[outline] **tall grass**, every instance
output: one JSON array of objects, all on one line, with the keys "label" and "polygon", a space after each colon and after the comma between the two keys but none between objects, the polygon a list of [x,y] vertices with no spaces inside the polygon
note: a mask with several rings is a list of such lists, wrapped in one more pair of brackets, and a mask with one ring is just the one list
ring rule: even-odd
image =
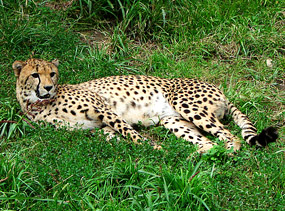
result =
[{"label": "tall grass", "polygon": [[135,162],[130,159],[123,163],[116,163],[103,171],[97,173],[98,176],[84,182],[84,188],[82,192],[84,196],[83,200],[87,206],[94,207],[102,206],[107,209],[112,207],[120,202],[120,206],[143,210],[148,209],[152,210],[155,209],[203,209],[210,210],[209,206],[212,206],[211,201],[206,198],[212,197],[206,189],[209,188],[210,184],[204,181],[209,175],[199,171],[200,162],[195,166],[189,164],[188,169],[185,171],[181,170],[174,173],[167,171],[161,171],[156,167],[146,167],[149,169],[145,169],[140,161]]},{"label": "tall grass", "polygon": [[[280,10],[282,3],[278,1],[268,1],[256,0],[248,2],[243,0],[233,1],[219,1],[215,0],[203,1],[198,0],[190,1],[180,0],[174,1],[148,0],[122,1],[118,0],[112,1],[104,1],[80,0],[70,12],[72,14],[76,14],[76,5],[80,5],[80,19],[91,24],[97,23],[104,20],[108,17],[111,21],[99,25],[115,25],[119,27],[122,32],[133,38],[145,39],[154,38],[161,39],[161,36],[169,38],[170,41],[179,37],[192,41],[200,40],[201,38],[212,39],[205,43],[208,45],[213,42],[212,46],[207,46],[204,51],[208,56],[218,51],[219,46],[213,46],[218,43],[225,44],[230,44],[234,41],[239,46],[235,53],[247,56],[260,54],[266,49],[270,50],[270,54],[281,53],[281,49],[283,38],[274,32],[277,30],[281,32],[282,28],[277,26],[284,18]],[[270,33],[275,37],[269,40],[264,38],[266,33]]]},{"label": "tall grass", "polygon": [[31,127],[34,128],[34,126],[22,115],[18,112],[16,107],[10,103],[7,99],[1,99],[0,104],[0,140],[2,140],[0,143],[0,147],[2,144],[3,141],[4,143],[4,138],[8,140],[14,136],[21,136],[25,134],[26,130],[27,127]]}]

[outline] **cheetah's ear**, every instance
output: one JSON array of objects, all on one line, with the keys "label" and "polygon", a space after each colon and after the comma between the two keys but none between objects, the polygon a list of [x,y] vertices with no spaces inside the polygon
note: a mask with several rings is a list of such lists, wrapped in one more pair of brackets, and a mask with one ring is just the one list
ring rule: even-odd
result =
[{"label": "cheetah's ear", "polygon": [[19,77],[21,71],[25,64],[24,62],[20,61],[15,61],[12,66],[12,67],[14,71],[15,76],[18,77]]},{"label": "cheetah's ear", "polygon": [[52,65],[53,63],[57,68],[59,64],[59,60],[55,59],[52,61]]}]

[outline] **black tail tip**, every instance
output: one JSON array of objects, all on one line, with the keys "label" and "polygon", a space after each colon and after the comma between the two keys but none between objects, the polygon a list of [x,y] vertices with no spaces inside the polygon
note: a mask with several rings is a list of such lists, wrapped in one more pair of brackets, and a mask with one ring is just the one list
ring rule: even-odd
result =
[{"label": "black tail tip", "polygon": [[264,147],[268,145],[269,143],[274,142],[275,142],[278,137],[278,133],[276,128],[272,127],[267,127],[269,128],[264,129],[260,134],[254,137],[250,140],[250,144],[252,145],[256,145]]}]

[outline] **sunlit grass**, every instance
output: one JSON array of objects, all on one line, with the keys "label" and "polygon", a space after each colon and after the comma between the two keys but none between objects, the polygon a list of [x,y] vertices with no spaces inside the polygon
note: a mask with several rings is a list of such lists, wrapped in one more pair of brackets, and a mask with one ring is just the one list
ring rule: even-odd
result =
[{"label": "sunlit grass", "polygon": [[[249,2],[244,0],[230,1],[201,0],[153,1],[140,0],[132,1],[92,1],[83,0],[75,1],[46,1],[42,2],[19,0],[14,2],[10,1],[0,1],[0,48],[1,52],[0,65],[0,162],[0,209],[12,210],[161,210],[281,210],[284,206],[284,114],[284,32],[284,14],[281,1],[266,1],[256,0]],[[195,153],[195,147],[187,142],[179,139],[162,127],[138,128],[144,135],[157,141],[162,145],[163,150],[154,150],[148,144],[137,146],[126,140],[106,142],[100,131],[69,131],[62,129],[56,129],[47,124],[39,125],[29,122],[20,112],[15,93],[15,79],[11,66],[14,60],[25,60],[32,56],[48,60],[56,58],[60,60],[60,83],[77,83],[105,76],[127,74],[138,74],[151,75],[169,78],[180,77],[193,77],[215,84],[222,89],[227,97],[244,113],[248,115],[259,131],[268,126],[279,127],[280,139],[262,150],[244,144],[242,148],[233,158],[228,156],[222,145],[202,157]],[[228,118],[223,122],[232,132],[240,137],[240,129]],[[214,137],[208,137],[218,142]]]}]

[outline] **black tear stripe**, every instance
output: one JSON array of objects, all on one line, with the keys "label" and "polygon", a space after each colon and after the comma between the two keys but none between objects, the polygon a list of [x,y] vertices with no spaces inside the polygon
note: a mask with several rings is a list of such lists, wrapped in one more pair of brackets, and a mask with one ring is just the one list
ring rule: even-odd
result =
[{"label": "black tear stripe", "polygon": [[39,81],[39,82],[36,89],[36,94],[37,92],[39,96],[38,97],[40,96],[39,89],[40,84],[41,82],[40,77],[38,77]]}]

